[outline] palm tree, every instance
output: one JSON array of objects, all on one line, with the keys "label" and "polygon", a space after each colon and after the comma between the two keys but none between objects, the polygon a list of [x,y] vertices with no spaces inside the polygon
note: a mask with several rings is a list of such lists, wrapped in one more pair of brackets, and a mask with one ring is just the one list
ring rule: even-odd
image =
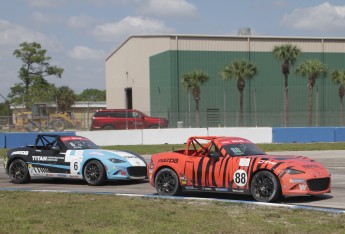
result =
[{"label": "palm tree", "polygon": [[59,110],[64,111],[68,110],[75,102],[76,98],[76,96],[73,90],[66,86],[60,86],[56,91],[57,105],[58,103]]},{"label": "palm tree", "polygon": [[254,77],[257,73],[257,69],[256,65],[246,60],[238,60],[226,66],[220,75],[222,80],[234,79],[236,80],[238,89],[240,94],[240,125],[242,128],[243,124],[243,91],[245,87],[245,79],[250,79]]},{"label": "palm tree", "polygon": [[339,84],[339,91],[340,105],[340,109],[339,122],[340,126],[343,126],[344,124],[343,104],[343,98],[345,94],[345,87],[344,89],[345,81],[345,71],[343,70],[339,71],[334,71],[331,75],[331,79],[332,79],[334,83]]},{"label": "palm tree", "polygon": [[189,72],[182,75],[181,83],[184,88],[191,92],[195,101],[196,113],[196,127],[200,127],[199,107],[201,89],[200,88],[203,84],[209,80],[209,76],[205,73],[201,71],[191,71],[193,72]]},{"label": "palm tree", "polygon": [[282,73],[284,74],[285,82],[285,92],[284,101],[285,127],[287,127],[289,123],[289,117],[288,112],[289,114],[288,93],[288,77],[290,70],[290,65],[293,65],[297,59],[298,56],[300,55],[301,51],[298,47],[290,44],[284,44],[279,46],[275,46],[273,50],[274,55],[280,60],[282,61],[281,68]]},{"label": "palm tree", "polygon": [[315,60],[307,60],[305,61],[297,67],[296,72],[296,73],[301,75],[303,77],[307,77],[308,79],[308,86],[309,90],[308,99],[308,122],[309,126],[312,126],[312,122],[313,114],[312,115],[313,109],[313,88],[315,84],[316,79],[320,76],[326,75],[327,73],[327,66],[317,59],[313,59]]}]

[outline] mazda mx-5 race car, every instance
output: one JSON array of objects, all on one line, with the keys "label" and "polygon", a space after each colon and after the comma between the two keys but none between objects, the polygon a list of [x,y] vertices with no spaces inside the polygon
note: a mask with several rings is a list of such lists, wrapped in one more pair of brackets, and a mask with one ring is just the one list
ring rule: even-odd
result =
[{"label": "mazda mx-5 race car", "polygon": [[107,180],[126,180],[130,179],[139,180],[147,178],[147,165],[144,159],[140,156],[131,152],[103,150],[86,138],[78,136],[62,136],[50,134],[38,134],[35,143],[36,144],[8,150],[7,154],[4,161],[5,170],[13,183],[24,183],[35,177],[63,178],[70,179],[83,179],[90,185],[98,185],[102,184]]},{"label": "mazda mx-5 race car", "polygon": [[222,192],[252,195],[257,201],[264,202],[273,202],[284,196],[319,195],[330,192],[331,177],[329,172],[325,169],[323,165],[307,157],[297,156],[280,156],[268,155],[251,142],[245,139],[236,137],[190,137],[187,142],[186,149],[169,152],[158,153],[151,156],[151,161],[148,166],[148,175],[150,184],[156,188],[159,195],[170,196],[177,195],[181,190],[188,191],[205,191]]}]

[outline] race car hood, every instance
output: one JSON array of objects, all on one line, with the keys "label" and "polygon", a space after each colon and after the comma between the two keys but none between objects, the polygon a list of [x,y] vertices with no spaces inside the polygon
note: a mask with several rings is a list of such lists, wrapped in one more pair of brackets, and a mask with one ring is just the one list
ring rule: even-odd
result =
[{"label": "race car hood", "polygon": [[309,172],[317,172],[318,174],[322,173],[325,176],[329,176],[329,174],[322,164],[308,157],[291,155],[260,155],[258,158],[258,164],[260,168],[269,168],[273,170],[277,170],[276,169],[280,171],[285,170],[291,170],[288,172],[293,173],[298,173],[298,171],[306,173]]},{"label": "race car hood", "polygon": [[[83,156],[84,156],[88,155],[89,157],[101,159],[114,159],[121,160],[117,162],[120,163],[123,161],[129,163],[134,166],[145,166],[147,165],[145,159],[141,156],[132,152],[126,151],[109,150],[95,149],[85,149],[87,150],[82,150],[83,152],[82,151]],[[70,152],[73,154],[76,152]],[[77,150],[73,150],[71,151],[75,151]]]}]

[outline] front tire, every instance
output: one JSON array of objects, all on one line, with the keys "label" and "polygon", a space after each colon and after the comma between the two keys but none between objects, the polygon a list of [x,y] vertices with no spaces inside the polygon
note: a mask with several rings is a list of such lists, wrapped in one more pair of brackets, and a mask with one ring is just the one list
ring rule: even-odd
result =
[{"label": "front tire", "polygon": [[271,172],[267,171],[261,171],[257,173],[256,173],[252,179],[251,184],[251,193],[255,200],[259,201],[260,202],[274,202],[281,198],[281,186],[279,181],[275,175]]},{"label": "front tire", "polygon": [[86,182],[90,185],[97,186],[95,185],[100,185],[104,183],[106,179],[105,171],[104,167],[102,163],[96,160],[90,160],[86,165],[83,171],[83,176]]},{"label": "front tire", "polygon": [[16,159],[10,164],[9,169],[9,175],[12,183],[19,184],[25,183],[29,181],[30,177],[27,165],[24,161],[20,159]]},{"label": "front tire", "polygon": [[157,173],[155,180],[155,187],[159,195],[166,196],[174,196],[179,194],[181,190],[181,188],[177,174],[172,169],[168,168],[164,168]]}]

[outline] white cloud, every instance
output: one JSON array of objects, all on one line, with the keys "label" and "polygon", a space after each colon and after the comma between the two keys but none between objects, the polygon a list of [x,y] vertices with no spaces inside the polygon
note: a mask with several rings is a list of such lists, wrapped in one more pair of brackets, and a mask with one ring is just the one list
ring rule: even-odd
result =
[{"label": "white cloud", "polygon": [[68,52],[68,56],[74,59],[81,60],[96,60],[103,59],[103,61],[106,57],[106,53],[102,50],[98,50],[92,49],[88,47],[82,46],[77,46],[72,49],[72,50]]},{"label": "white cloud", "polygon": [[194,5],[190,3],[185,0],[149,0],[148,2],[144,0],[142,6],[138,8],[139,13],[152,16],[159,16],[163,17],[168,16],[175,16],[191,18],[196,17],[197,13],[197,9]]},{"label": "white cloud", "polygon": [[4,20],[0,20],[0,46],[19,46],[19,44],[25,41],[29,42],[33,42],[34,41],[42,44],[42,46],[47,47],[52,50],[56,51],[61,50],[62,47],[57,42],[54,38],[47,37],[46,35],[39,32],[33,31],[23,27],[19,25],[13,24],[9,22]]},{"label": "white cloud", "polygon": [[99,40],[106,41],[113,41],[119,37],[129,36],[134,34],[136,35],[141,34],[153,34],[166,33],[170,33],[174,32],[174,30],[166,26],[163,21],[158,20],[146,17],[133,17],[129,16],[118,22],[108,23],[97,26],[93,32],[93,33]]},{"label": "white cloud", "polygon": [[89,25],[97,21],[96,20],[96,19],[86,15],[79,15],[81,16],[76,16],[70,17],[68,21],[68,25],[73,28],[87,28],[91,26]]},{"label": "white cloud", "polygon": [[341,30],[345,30],[345,6],[334,6],[327,2],[314,7],[307,8],[301,9],[302,8],[296,9],[289,14],[286,14],[283,19],[282,23],[293,28],[301,30],[321,31],[322,32],[328,31],[329,32]]},{"label": "white cloud", "polygon": [[27,0],[29,4],[30,5],[36,7],[55,7],[65,3],[67,1],[65,0]]}]

